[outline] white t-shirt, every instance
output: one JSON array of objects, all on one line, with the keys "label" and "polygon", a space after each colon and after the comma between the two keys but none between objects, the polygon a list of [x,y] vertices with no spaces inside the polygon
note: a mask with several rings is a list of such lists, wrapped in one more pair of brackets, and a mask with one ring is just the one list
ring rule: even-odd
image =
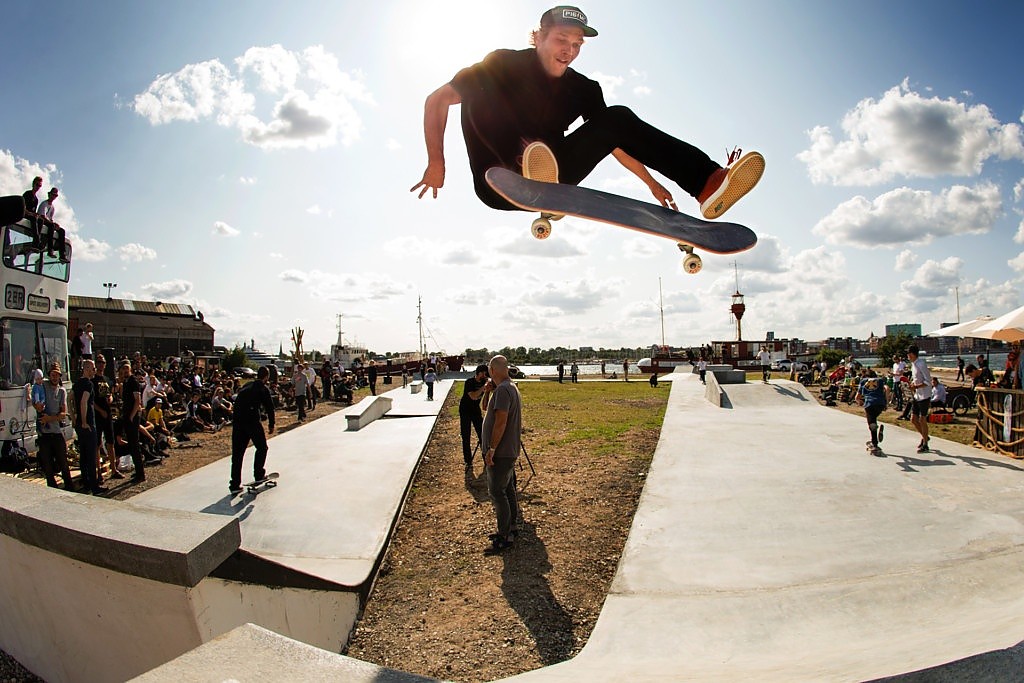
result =
[{"label": "white t-shirt", "polygon": [[914,394],[916,401],[927,400],[931,400],[931,378],[930,373],[924,360],[918,357],[912,364],[911,369],[911,384],[915,387]]},{"label": "white t-shirt", "polygon": [[760,365],[765,366],[770,365],[771,359],[770,353],[766,350],[763,350],[758,353],[758,357]]}]

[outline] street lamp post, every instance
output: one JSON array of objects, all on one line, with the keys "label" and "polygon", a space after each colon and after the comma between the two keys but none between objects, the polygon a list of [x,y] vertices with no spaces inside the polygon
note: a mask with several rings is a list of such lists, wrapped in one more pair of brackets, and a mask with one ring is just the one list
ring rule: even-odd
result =
[{"label": "street lamp post", "polygon": [[110,282],[108,283],[103,283],[103,287],[107,288],[107,300],[110,301],[111,299],[111,289],[118,287],[117,283]]}]

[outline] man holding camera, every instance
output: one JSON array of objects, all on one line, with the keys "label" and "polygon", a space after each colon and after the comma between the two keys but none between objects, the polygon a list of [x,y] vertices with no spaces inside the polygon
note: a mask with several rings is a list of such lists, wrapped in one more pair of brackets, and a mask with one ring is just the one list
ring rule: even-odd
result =
[{"label": "man holding camera", "polygon": [[521,397],[508,372],[508,361],[504,356],[498,355],[489,360],[488,368],[490,377],[484,388],[486,415],[483,421],[482,440],[488,491],[496,513],[497,533],[490,535],[492,544],[488,552],[500,552],[511,547],[516,533],[515,526],[519,513],[516,488],[515,463],[521,448]]}]

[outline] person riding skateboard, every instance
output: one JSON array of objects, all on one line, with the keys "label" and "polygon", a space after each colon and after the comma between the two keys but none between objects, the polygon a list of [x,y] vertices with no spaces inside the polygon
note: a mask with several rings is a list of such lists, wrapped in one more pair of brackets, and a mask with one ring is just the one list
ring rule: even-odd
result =
[{"label": "person riding skateboard", "polygon": [[261,484],[266,478],[265,464],[269,449],[261,421],[261,408],[266,415],[268,423],[268,432],[273,435],[275,427],[275,411],[273,399],[267,386],[271,372],[265,365],[258,370],[256,379],[243,387],[238,393],[234,406],[232,426],[232,449],[229,491],[232,495],[242,491],[241,478],[244,453],[250,442],[255,446],[253,469],[255,484]]},{"label": "person riding skateboard", "polygon": [[[429,160],[421,181],[411,188],[421,198],[430,190],[434,199],[446,180],[443,141],[450,106],[461,104],[461,121],[477,196],[488,206],[502,210],[519,210],[491,189],[483,176],[489,167],[503,167],[535,180],[579,184],[609,153],[646,184],[657,201],[667,208],[677,208],[671,193],[650,174],[648,167],[660,172],[698,200],[704,218],[718,218],[755,185],[764,170],[764,158],[756,152],[748,153],[723,169],[702,151],[649,125],[624,106],[607,106],[600,85],[569,67],[579,54],[585,39],[598,35],[583,12],[573,6],[559,6],[542,13],[539,28],[532,33],[532,49],[491,51],[482,62],[460,70],[453,79],[430,94],[425,103],[424,134]],[[585,123],[568,135],[564,132],[581,116]]]}]

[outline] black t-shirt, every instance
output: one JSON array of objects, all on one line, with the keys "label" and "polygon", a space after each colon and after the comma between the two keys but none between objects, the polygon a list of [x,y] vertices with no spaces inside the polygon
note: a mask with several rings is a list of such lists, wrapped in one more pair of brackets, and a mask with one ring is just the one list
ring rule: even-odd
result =
[{"label": "black t-shirt", "polygon": [[260,420],[260,410],[261,406],[267,415],[270,428],[273,429],[275,422],[275,411],[272,397],[269,390],[264,383],[258,380],[254,380],[240,389],[235,400],[233,412],[234,419],[233,424],[237,426],[258,424]]},{"label": "black t-shirt", "polygon": [[461,97],[462,128],[474,177],[480,179],[488,167],[499,166],[518,172],[521,166],[520,156],[526,145],[537,140],[544,141],[556,149],[566,130],[580,117],[587,120],[606,107],[600,85],[569,67],[561,78],[552,78],[545,73],[534,48],[521,50],[497,50],[487,55],[483,61],[459,71],[450,83]]},{"label": "black t-shirt", "polygon": [[479,399],[474,400],[469,394],[477,391],[483,387],[487,381],[486,378],[482,381],[478,381],[475,376],[465,379],[464,390],[460,403],[460,411],[467,411],[465,410],[480,412],[480,406]]},{"label": "black t-shirt", "polygon": [[78,428],[82,428],[82,420],[79,412],[83,395],[88,392],[87,409],[85,423],[92,427],[95,427],[94,399],[94,384],[92,380],[81,376],[73,385],[74,406],[76,418],[74,426]]},{"label": "black t-shirt", "polygon": [[134,421],[141,421],[141,406],[132,419],[131,415],[135,402],[135,393],[141,394],[141,386],[134,376],[129,376],[123,383],[121,411],[122,420],[128,421],[130,418]]},{"label": "black t-shirt", "polygon": [[38,206],[38,199],[35,193],[28,189],[23,195],[26,210],[35,213]]}]

